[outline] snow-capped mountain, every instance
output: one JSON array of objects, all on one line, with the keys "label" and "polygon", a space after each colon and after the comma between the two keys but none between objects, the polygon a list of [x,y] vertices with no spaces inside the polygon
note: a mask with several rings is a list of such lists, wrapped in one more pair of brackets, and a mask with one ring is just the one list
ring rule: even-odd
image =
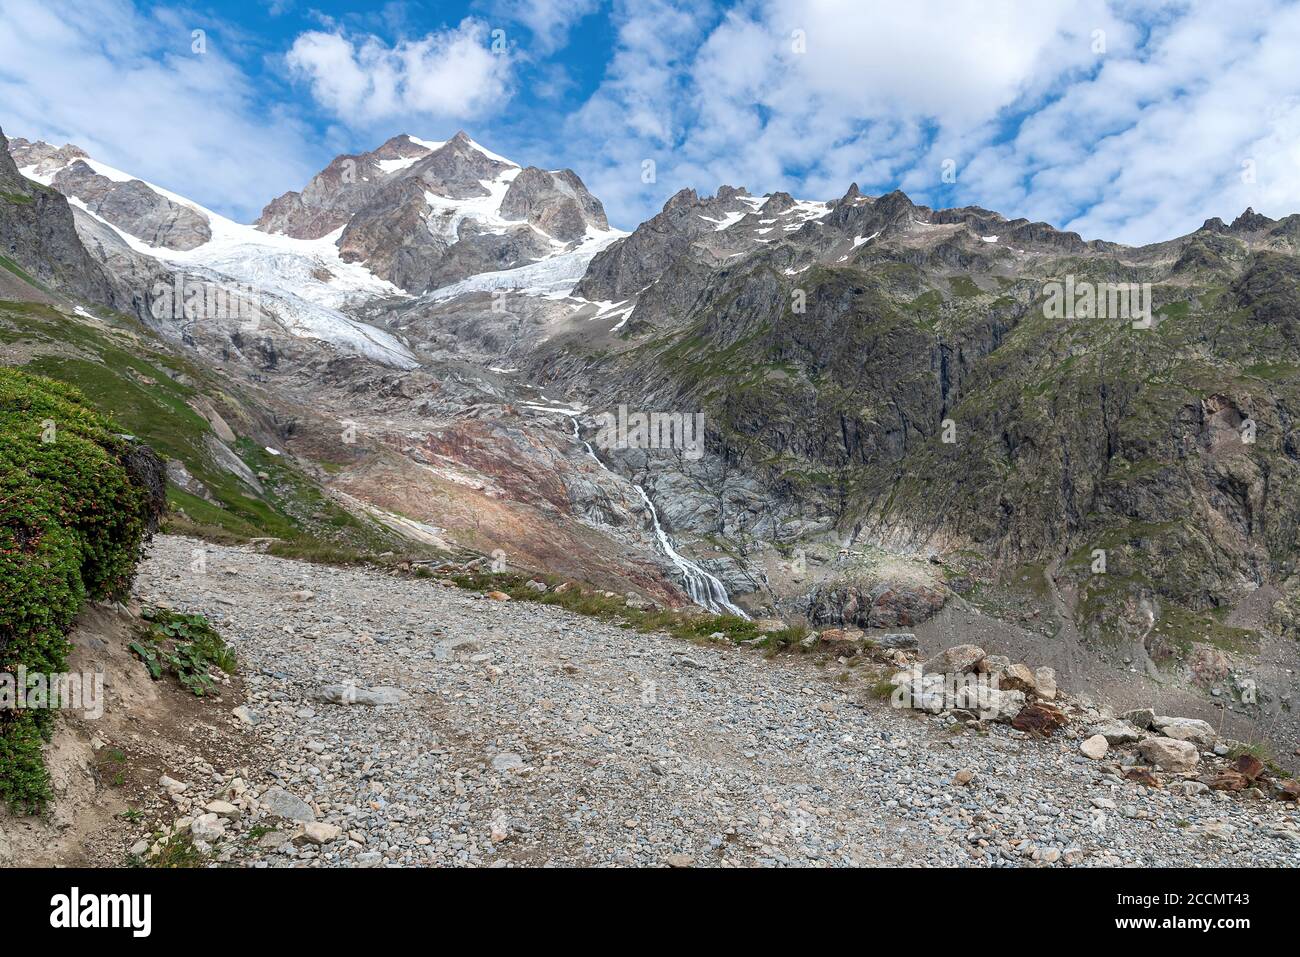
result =
[{"label": "snow-capped mountain", "polygon": [[9,149],[23,176],[61,192],[75,209],[86,246],[109,266],[109,275],[133,279],[121,298],[135,301],[142,319],[158,319],[140,284],[174,285],[174,277],[232,287],[256,298],[259,311],[293,336],[322,342],[403,369],[418,364],[413,352],[400,338],[355,318],[365,306],[434,291],[500,287],[522,281],[565,294],[581,277],[592,257],[624,234],[609,228],[602,206],[572,171],[523,167],[480,146],[462,132],[442,143],[398,135],[370,153],[338,157],[299,191],[273,199],[255,224],[239,224],[193,201],[96,160],[80,148],[12,139]]}]

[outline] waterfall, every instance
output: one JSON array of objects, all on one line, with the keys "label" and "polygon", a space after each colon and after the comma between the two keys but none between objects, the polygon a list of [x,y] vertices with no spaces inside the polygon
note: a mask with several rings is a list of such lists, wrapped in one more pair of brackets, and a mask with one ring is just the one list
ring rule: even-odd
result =
[{"label": "waterfall", "polygon": [[[694,603],[715,614],[729,614],[748,619],[748,615],[731,601],[722,581],[695,563],[678,553],[670,537],[662,527],[656,507],[642,486],[634,484],[635,489],[650,513],[655,536],[663,553],[682,573],[687,594]],[[590,444],[581,438],[576,416],[571,418],[575,439],[582,443],[589,455],[605,470],[610,471],[595,453]]]}]

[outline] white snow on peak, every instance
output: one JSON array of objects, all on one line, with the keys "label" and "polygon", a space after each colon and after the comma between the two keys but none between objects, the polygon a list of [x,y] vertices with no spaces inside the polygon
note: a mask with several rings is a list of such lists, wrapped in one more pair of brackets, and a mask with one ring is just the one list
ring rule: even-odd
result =
[{"label": "white snow on peak", "polygon": [[999,240],[997,235],[992,235],[990,236],[982,236],[981,240],[986,243],[995,243]]},{"label": "white snow on peak", "polygon": [[425,148],[432,152],[440,148],[445,145],[446,141],[427,141],[407,134],[406,139],[414,144]]},{"label": "white snow on peak", "polygon": [[[253,226],[237,223],[185,197],[144,180],[139,181],[156,193],[205,217],[212,233],[210,240],[195,249],[183,251],[152,246],[90,211],[84,202],[71,196],[68,202],[114,231],[133,250],[216,282],[246,285],[256,290],[258,305],[294,335],[329,342],[344,349],[399,368],[413,368],[419,364],[408,348],[393,335],[346,316],[343,307],[379,296],[407,295],[360,264],[343,262],[335,244],[342,229],[318,240],[304,240],[262,231]],[[96,172],[118,183],[139,179],[91,158],[83,160]],[[57,169],[36,180],[48,186],[57,173]]]},{"label": "white snow on peak", "polygon": [[[486,148],[472,139],[467,138],[470,146],[488,158],[508,165],[517,167],[519,164]],[[414,144],[425,148],[432,152],[446,145],[447,141],[430,141],[406,134],[406,139]]]},{"label": "white snow on peak", "polygon": [[490,159],[513,166],[518,167],[518,164],[507,158],[491,151],[487,149],[472,139],[469,139],[469,144],[475,149]]}]

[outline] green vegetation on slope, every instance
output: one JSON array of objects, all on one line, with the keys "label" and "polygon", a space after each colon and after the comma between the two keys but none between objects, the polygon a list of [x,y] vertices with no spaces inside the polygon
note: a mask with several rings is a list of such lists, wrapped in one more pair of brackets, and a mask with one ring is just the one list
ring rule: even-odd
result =
[{"label": "green vegetation on slope", "polygon": [[[119,435],[117,427],[93,410],[77,391],[63,384],[0,367],[0,672],[10,692],[16,691],[20,672],[48,676],[64,673],[69,647],[66,635],[84,602],[123,595],[128,587],[145,538],[160,505],[139,473],[139,451]],[[52,727],[53,712],[45,707],[0,709],[0,799],[21,812],[40,809],[50,794],[41,748]],[[157,481],[161,481],[161,465],[153,458]]]}]

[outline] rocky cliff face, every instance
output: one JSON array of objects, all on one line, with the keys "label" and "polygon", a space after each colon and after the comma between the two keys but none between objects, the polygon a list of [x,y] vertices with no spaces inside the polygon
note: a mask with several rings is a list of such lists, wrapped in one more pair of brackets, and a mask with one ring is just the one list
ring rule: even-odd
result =
[{"label": "rocky cliff face", "polygon": [[65,198],[57,191],[43,187],[21,176],[9,151],[8,142],[0,130],[0,254],[39,282],[94,302],[108,302],[110,298],[109,280],[87,253],[77,235],[71,210]]}]

